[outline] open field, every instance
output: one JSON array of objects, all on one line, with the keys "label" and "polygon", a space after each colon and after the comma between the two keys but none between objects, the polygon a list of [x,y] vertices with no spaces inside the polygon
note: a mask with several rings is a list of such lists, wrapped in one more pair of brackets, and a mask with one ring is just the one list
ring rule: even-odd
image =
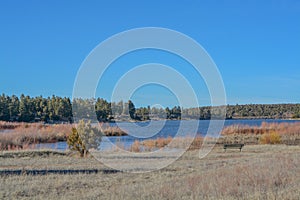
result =
[{"label": "open field", "polygon": [[[197,150],[187,152],[179,159],[167,167],[160,170],[146,173],[129,173],[123,172],[105,173],[101,170],[110,169],[91,157],[84,159],[68,153],[43,152],[39,151],[1,152],[0,157],[0,170],[33,169],[98,169],[100,173],[92,174],[81,174],[63,175],[59,174],[37,175],[9,175],[0,177],[0,199],[117,199],[299,199],[300,193],[300,146],[274,145],[246,145],[241,152],[235,149],[224,151],[221,146],[216,146],[210,154],[203,159],[199,159]],[[134,158],[123,157],[134,165]],[[152,161],[145,159],[145,166]]]}]

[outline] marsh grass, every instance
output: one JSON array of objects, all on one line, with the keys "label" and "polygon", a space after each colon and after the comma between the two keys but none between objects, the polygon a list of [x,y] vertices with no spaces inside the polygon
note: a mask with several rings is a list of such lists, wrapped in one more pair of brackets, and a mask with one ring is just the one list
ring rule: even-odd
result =
[{"label": "marsh grass", "polygon": [[103,133],[107,136],[126,136],[127,134],[127,133],[118,127],[108,126],[104,128],[103,129]]},{"label": "marsh grass", "polygon": [[[263,122],[261,126],[237,125],[228,126],[223,129],[221,135],[216,144],[234,143],[253,144],[279,144],[300,145],[300,122],[292,123],[269,123]],[[163,138],[151,139],[145,140],[141,142],[136,141],[129,150],[136,152],[148,151],[152,151],[166,147],[173,148],[184,148],[189,146],[188,150],[200,149],[203,142],[203,137],[190,138],[192,137],[177,138],[173,138],[169,137],[167,138]],[[210,140],[208,137],[208,142]]]},{"label": "marsh grass", "polygon": [[[34,148],[34,144],[45,143],[53,143],[61,141],[66,141],[68,136],[72,132],[72,128],[76,125],[70,124],[57,124],[49,125],[51,124],[33,123],[21,123],[1,122],[0,120],[0,128],[1,126],[3,131],[9,129],[9,132],[5,133],[0,133],[0,150],[11,150],[30,149]],[[126,135],[126,133],[119,128],[115,127],[106,126],[101,129],[105,135],[110,136],[117,136]]]},{"label": "marsh grass", "polygon": [[274,132],[274,131],[279,133],[280,134],[285,135],[283,134],[294,135],[299,135],[300,133],[300,122],[290,123],[271,123],[263,122],[261,126],[238,125],[233,125],[225,127],[222,132],[222,135],[241,134],[251,134],[260,135]]},{"label": "marsh grass", "polygon": [[0,150],[11,150],[26,149],[31,148],[34,144],[43,143],[51,143],[61,141],[66,141],[67,138],[71,130],[72,125],[68,124],[45,125],[38,123],[31,124],[22,124],[13,129],[8,133],[0,134]]},{"label": "marsh grass", "polygon": [[234,143],[257,144],[289,144],[296,145],[300,144],[300,122],[292,123],[269,123],[263,122],[261,126],[238,125],[234,125],[225,127],[222,131],[222,136],[223,136],[220,140],[221,143]]},{"label": "marsh grass", "polygon": [[144,152],[155,151],[159,149],[165,148],[179,148],[184,149],[193,150],[201,148],[201,146],[203,142],[203,138],[198,136],[194,138],[190,137],[178,137],[174,138],[170,137],[164,138],[160,137],[155,139],[150,139],[142,141],[135,140],[134,142],[129,149],[130,151],[135,152]]},{"label": "marsh grass", "polygon": [[13,129],[14,129],[20,126],[24,126],[26,123],[9,122],[4,121],[0,121],[0,130]]}]

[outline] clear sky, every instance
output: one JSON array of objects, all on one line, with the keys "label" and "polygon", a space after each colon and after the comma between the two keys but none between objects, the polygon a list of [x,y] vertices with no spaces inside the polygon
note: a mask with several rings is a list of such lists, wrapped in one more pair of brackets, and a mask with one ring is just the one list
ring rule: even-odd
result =
[{"label": "clear sky", "polygon": [[[78,69],[85,58],[100,42],[117,33],[133,28],[148,27],[162,27],[172,29],[183,33],[193,38],[206,49],[218,67],[223,78],[229,104],[262,103],[300,103],[300,1],[296,0],[234,1],[230,0],[192,1],[157,0],[147,1],[136,0],[124,1],[30,1],[2,0],[0,6],[0,93],[20,95],[22,93],[34,96],[42,95],[47,96],[54,94],[60,96],[72,96],[73,85]],[[196,81],[197,77],[193,77],[193,72],[184,61],[177,60],[174,56],[155,51],[143,51],[117,60],[98,87],[97,95],[108,99],[115,81],[125,72],[135,65],[150,62],[162,62],[177,68],[181,67],[181,71],[191,82]],[[141,88],[133,95],[133,101],[140,105],[146,105],[156,103],[170,106],[176,102],[168,90],[154,85]],[[194,87],[202,104],[209,104],[207,92],[203,86],[195,82]]]}]

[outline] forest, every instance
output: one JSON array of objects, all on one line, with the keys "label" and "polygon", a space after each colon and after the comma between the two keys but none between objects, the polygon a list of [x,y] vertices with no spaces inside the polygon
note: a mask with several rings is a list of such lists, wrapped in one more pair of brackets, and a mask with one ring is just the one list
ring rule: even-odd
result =
[{"label": "forest", "polygon": [[[41,96],[34,97],[26,96],[23,94],[19,97],[15,95],[10,96],[3,94],[0,97],[0,121],[25,122],[39,122],[52,123],[73,122],[73,115],[82,119],[96,119],[100,122],[123,120],[123,121],[130,120],[140,121],[154,119],[199,119],[201,120],[218,118],[221,114],[215,112],[225,107],[225,106],[214,107],[206,106],[195,108],[182,108],[178,106],[162,108],[148,106],[144,107],[136,108],[134,104],[131,100],[124,102],[109,102],[103,98],[91,99],[75,99],[72,101],[67,97],[62,97],[54,96],[45,98]],[[300,104],[252,104],[240,105],[227,105],[226,108],[226,119],[253,119],[257,118],[274,119],[283,119],[300,118]]]}]

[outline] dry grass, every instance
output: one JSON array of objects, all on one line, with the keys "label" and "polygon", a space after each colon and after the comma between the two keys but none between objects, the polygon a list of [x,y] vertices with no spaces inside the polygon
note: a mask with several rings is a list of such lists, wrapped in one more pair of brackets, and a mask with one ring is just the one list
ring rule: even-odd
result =
[{"label": "dry grass", "polygon": [[[0,133],[0,150],[11,150],[26,149],[30,149],[34,148],[34,144],[45,143],[52,143],[62,141],[66,141],[68,136],[71,132],[72,128],[75,125],[69,124],[57,124],[49,125],[51,124],[33,123],[21,123],[1,122],[0,120],[0,127],[2,127],[2,131],[3,129],[10,131],[6,133]],[[106,126],[101,128],[104,134],[108,136],[117,136],[126,135],[126,133],[119,128],[115,127]]]},{"label": "dry grass", "polygon": [[300,173],[299,166],[298,168],[299,160],[296,156],[277,155],[270,158],[255,158],[247,163],[244,163],[233,165],[229,163],[224,163],[223,167],[218,168],[214,170],[209,170],[204,173],[201,173],[197,175],[190,175],[182,179],[180,178],[168,183],[170,184],[161,190],[162,194],[167,198],[172,188],[178,188],[178,190],[171,196],[176,198],[177,195],[181,195],[185,191],[190,191],[192,198],[203,199],[293,199],[299,197],[299,183],[300,179],[293,176]]},{"label": "dry grass", "polygon": [[115,127],[109,126],[104,128],[103,129],[103,133],[107,136],[123,136],[127,135],[127,133],[118,127]]},{"label": "dry grass", "polygon": [[271,123],[263,122],[261,126],[238,125],[234,125],[225,127],[222,132],[222,135],[241,134],[257,134],[255,135],[267,134],[275,131],[276,132],[283,135],[283,134],[294,135],[300,135],[300,122],[292,123]]},{"label": "dry grass", "polygon": [[4,133],[0,134],[0,150],[9,150],[26,149],[31,148],[32,145],[40,143],[48,143],[62,141],[66,141],[68,136],[71,131],[72,125],[68,124],[46,125],[38,123],[34,123],[32,124],[23,124],[13,129],[8,133]]},{"label": "dry grass", "polygon": [[[18,176],[5,176],[0,178],[0,199],[125,199],[239,199],[299,199],[300,193],[300,161],[299,157],[300,146],[272,145],[246,145],[242,152],[231,150],[225,153],[221,147],[216,147],[208,156],[201,160],[198,157],[198,151],[188,151],[178,160],[169,166],[158,171],[140,174],[124,173],[102,174],[104,173],[94,174],[57,175],[35,176],[28,175]],[[7,169],[93,169],[106,169],[104,165],[92,158],[83,159],[62,155],[48,155],[30,158],[26,156],[21,158],[5,157],[0,157],[0,170]],[[134,165],[135,159],[124,157],[125,162],[130,161]],[[146,160],[145,166],[152,163]]]},{"label": "dry grass", "polygon": [[131,144],[130,151],[135,152],[140,152],[141,150],[141,145],[139,141],[137,140],[136,139],[132,145]]},{"label": "dry grass", "polygon": [[265,134],[263,134],[260,139],[260,143],[263,144],[280,144],[281,142],[281,136],[276,132],[275,131]]},{"label": "dry grass", "polygon": [[234,125],[230,126],[224,128],[222,132],[223,138],[220,139],[221,142],[226,143],[236,143],[257,144],[280,144],[278,143],[285,144],[293,144],[295,145],[300,144],[300,122],[294,123],[269,123],[263,122],[261,126],[238,125]]},{"label": "dry grass", "polygon": [[151,139],[145,140],[141,142],[137,140],[132,144],[129,150],[133,152],[143,152],[154,151],[165,147],[172,148],[177,148],[184,149],[188,147],[188,150],[192,150],[199,149],[201,146],[203,142],[203,138],[201,137],[191,138],[193,137],[187,137],[181,138],[183,137],[171,138],[173,137],[161,138],[162,137],[155,139]]},{"label": "dry grass", "polygon": [[0,121],[0,130],[13,129],[14,129],[20,126],[23,126],[28,123],[22,123],[12,122]]},{"label": "dry grass", "polygon": [[[232,143],[255,144],[284,144],[295,145],[300,144],[300,122],[294,123],[269,123],[263,122],[261,126],[238,125],[234,125],[230,126],[224,128],[222,132],[222,137],[218,140],[217,144]],[[189,150],[199,149],[203,142],[203,137],[196,137],[195,139],[187,137],[183,138],[173,138],[169,137],[167,138],[161,138],[145,140],[142,142],[135,141],[130,150],[134,152],[152,151],[166,147],[173,148],[184,148],[191,144]]]},{"label": "dry grass", "polygon": [[145,140],[142,142],[143,148],[144,146],[145,151],[150,151],[163,148],[164,147],[168,145],[172,140],[172,138],[170,137],[166,138],[161,138]]}]

